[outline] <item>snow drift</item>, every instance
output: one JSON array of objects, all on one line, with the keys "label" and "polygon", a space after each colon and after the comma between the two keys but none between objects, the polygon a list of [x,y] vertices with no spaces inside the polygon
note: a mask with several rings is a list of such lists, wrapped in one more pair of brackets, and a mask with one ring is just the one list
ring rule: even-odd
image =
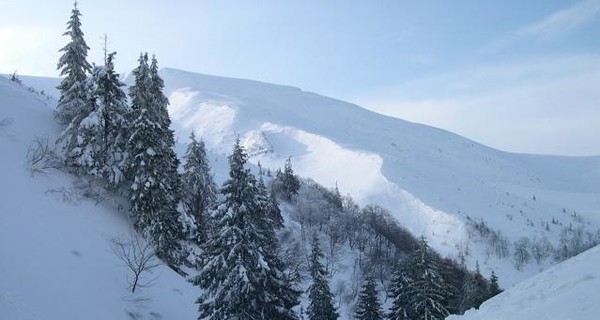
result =
[{"label": "snow drift", "polygon": [[468,310],[464,316],[450,316],[447,320],[502,320],[506,319],[517,320],[541,319],[550,320],[567,320],[571,319],[584,320],[598,319],[600,312],[600,305],[598,301],[598,288],[600,284],[600,246],[597,246],[575,257],[561,263],[533,277],[522,282],[493,298],[483,303],[479,310]]}]

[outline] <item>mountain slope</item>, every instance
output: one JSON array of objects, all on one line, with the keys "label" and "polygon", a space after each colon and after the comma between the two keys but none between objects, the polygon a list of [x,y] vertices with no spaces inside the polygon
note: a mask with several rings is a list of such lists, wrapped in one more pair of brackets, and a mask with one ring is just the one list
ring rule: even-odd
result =
[{"label": "mountain slope", "polygon": [[169,268],[161,266],[151,275],[146,275],[146,280],[157,277],[156,285],[138,290],[132,295],[127,288],[127,270],[110,249],[110,240],[116,237],[126,237],[130,234],[129,222],[125,213],[117,210],[108,198],[97,203],[86,198],[84,194],[88,190],[84,184],[56,170],[48,169],[47,174],[39,173],[32,175],[25,161],[29,147],[36,138],[46,136],[52,140],[58,129],[53,118],[51,108],[44,104],[40,98],[18,85],[0,76],[0,254],[0,319],[22,320],[35,319],[195,319],[197,312],[194,303],[197,293],[193,287]]},{"label": "mountain slope", "polygon": [[476,320],[480,319],[491,320],[509,319],[513,320],[528,319],[565,320],[569,319],[586,320],[597,319],[600,312],[600,304],[598,304],[597,294],[600,283],[600,272],[598,268],[600,264],[600,245],[561,263],[531,278],[524,281],[495,297],[483,303],[479,310],[470,310],[463,316],[452,316],[447,319],[456,320]]},{"label": "mountain slope", "polygon": [[510,261],[495,261],[467,226],[470,221],[484,221],[513,242],[523,236],[546,237],[555,243],[560,236],[562,227],[582,225],[594,232],[600,225],[600,157],[565,157],[513,154],[492,149],[446,131],[380,115],[351,104],[292,88],[253,81],[208,76],[164,68],[161,72],[166,84],[166,91],[171,103],[170,112],[181,142],[193,130],[206,141],[210,150],[217,155],[226,155],[235,136],[239,135],[253,156],[251,161],[273,169],[281,167],[284,160],[291,155],[296,172],[329,187],[338,186],[342,193],[349,193],[361,204],[374,202],[390,209],[400,221],[416,234],[425,234],[436,249],[455,257],[459,251],[470,253],[466,258],[473,266],[478,259],[486,272],[496,269],[504,283],[511,284],[539,271],[537,267],[524,268],[524,272],[514,272]]},{"label": "mountain slope", "polygon": [[[211,76],[164,68],[161,72],[171,104],[169,110],[178,139],[180,155],[192,129],[204,139],[210,152],[217,181],[225,179],[227,162],[225,157],[230,151],[234,138],[239,135],[252,156],[250,161],[272,170],[282,167],[284,160],[291,156],[296,174],[313,179],[327,187],[337,186],[343,194],[350,194],[359,204],[376,203],[390,209],[397,219],[414,233],[427,236],[432,246],[444,254],[457,258],[461,253],[472,268],[479,261],[486,277],[493,269],[500,277],[501,285],[509,286],[547,267],[553,262],[530,263],[517,272],[512,257],[497,258],[482,235],[472,227],[476,222],[488,227],[508,241],[508,250],[512,250],[512,243],[525,236],[535,239],[545,238],[556,245],[566,229],[596,231],[600,225],[600,157],[567,157],[515,154],[495,150],[446,131],[381,115],[345,102],[302,91],[296,88],[252,81]],[[50,93],[57,79],[36,79],[36,85]]]}]

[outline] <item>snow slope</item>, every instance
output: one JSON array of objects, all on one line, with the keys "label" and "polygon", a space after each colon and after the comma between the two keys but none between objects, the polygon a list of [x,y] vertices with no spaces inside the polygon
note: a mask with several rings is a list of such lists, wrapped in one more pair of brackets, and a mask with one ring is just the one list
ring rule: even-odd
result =
[{"label": "snow slope", "polygon": [[[467,228],[468,217],[476,221],[482,220],[513,242],[523,236],[549,239],[553,243],[557,242],[562,228],[570,225],[594,232],[600,224],[600,157],[566,157],[514,154],[493,149],[446,131],[381,115],[348,103],[290,87],[245,80],[204,75],[167,68],[160,70],[166,85],[165,90],[171,104],[169,109],[179,142],[179,155],[192,130],[204,139],[211,154],[217,180],[222,181],[226,172],[226,158],[235,137],[239,135],[252,157],[251,162],[273,170],[282,167],[284,160],[291,156],[296,174],[313,179],[327,187],[338,186],[342,194],[349,194],[360,204],[377,203],[387,208],[413,233],[427,236],[432,246],[444,254],[456,257],[459,251],[470,253],[466,258],[472,268],[478,260],[486,277],[493,269],[500,277],[501,285],[507,287],[549,266],[550,262],[528,265],[521,271],[515,271],[511,258],[499,259],[490,254],[483,242]],[[55,79],[35,79],[35,85],[49,93],[59,81]]]},{"label": "snow slope", "polygon": [[[466,225],[467,217],[483,220],[513,241],[523,236],[547,237],[553,242],[558,238],[561,225],[580,224],[594,232],[600,225],[600,157],[566,157],[514,154],[495,150],[446,131],[381,115],[351,104],[290,87],[245,80],[224,78],[197,74],[167,68],[161,71],[171,104],[170,111],[180,142],[186,141],[188,133],[193,130],[204,139],[213,153],[222,156],[229,152],[233,140],[238,134],[253,156],[251,161],[273,169],[281,167],[284,160],[291,155],[295,171],[328,187],[338,186],[342,193],[348,193],[361,204],[377,203],[387,208],[414,233],[426,235],[434,247],[444,253],[456,257],[459,248],[470,248],[471,256],[466,258],[472,266],[479,260],[485,275],[495,268],[503,284],[512,284],[540,271],[535,265],[516,273],[510,261],[494,261],[475,237],[469,237]],[[547,230],[542,226],[553,219],[558,223]]]},{"label": "snow slope", "polygon": [[126,214],[117,210],[108,200],[98,203],[83,198],[81,184],[70,176],[54,171],[33,176],[25,164],[26,152],[36,136],[54,137],[58,129],[54,124],[51,108],[44,104],[40,98],[14,83],[0,76],[0,319],[13,320],[46,319],[194,319],[197,315],[195,300],[197,296],[196,289],[170,269],[161,265],[150,277],[159,276],[155,285],[139,290],[133,295],[127,290],[126,269],[110,250],[109,240],[115,237],[127,236],[130,231]]},{"label": "snow slope", "polygon": [[497,296],[483,303],[479,310],[469,310],[462,316],[451,316],[447,320],[502,320],[506,319],[517,320],[541,319],[548,320],[591,320],[598,319],[600,314],[600,304],[598,300],[598,289],[600,285],[600,246],[597,246],[520,283]]}]

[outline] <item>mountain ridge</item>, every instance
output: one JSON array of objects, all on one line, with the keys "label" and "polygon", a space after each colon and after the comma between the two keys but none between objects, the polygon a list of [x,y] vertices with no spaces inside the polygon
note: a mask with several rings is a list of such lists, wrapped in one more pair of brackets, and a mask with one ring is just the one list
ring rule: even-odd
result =
[{"label": "mountain ridge", "polygon": [[[555,227],[546,232],[541,226],[555,220],[562,224],[575,224],[573,214],[581,216],[594,228],[600,225],[598,214],[600,187],[596,182],[600,179],[600,156],[574,157],[519,154],[497,150],[444,130],[381,115],[352,104],[289,87],[237,79],[230,85],[227,78],[203,75],[163,67],[161,74],[165,81],[165,91],[171,102],[170,108],[175,129],[182,139],[192,130],[209,141],[206,145],[222,155],[229,149],[218,150],[218,144],[229,145],[238,134],[248,149],[261,149],[267,140],[269,152],[256,154],[250,161],[274,169],[282,166],[284,160],[291,156],[297,173],[312,178],[326,187],[338,186],[342,193],[348,193],[362,204],[377,203],[391,210],[399,221],[407,225],[412,232],[430,237],[435,248],[455,257],[468,246],[476,246],[469,235],[468,219],[484,221],[513,241],[525,236],[547,237],[557,242],[561,232]],[[483,251],[467,259],[472,266],[479,260],[487,273],[494,269],[494,264]],[[500,271],[501,278],[515,277],[507,283],[513,283],[535,272],[531,270],[511,275]],[[210,114],[216,110],[228,114],[227,122]],[[204,130],[221,122],[218,130]],[[211,137],[220,137],[211,144]]]}]

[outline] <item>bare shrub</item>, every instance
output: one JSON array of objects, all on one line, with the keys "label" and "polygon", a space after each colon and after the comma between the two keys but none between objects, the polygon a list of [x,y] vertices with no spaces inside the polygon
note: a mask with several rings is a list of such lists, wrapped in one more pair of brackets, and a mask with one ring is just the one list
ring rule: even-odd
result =
[{"label": "bare shrub", "polygon": [[79,204],[83,198],[83,194],[73,187],[69,188],[62,186],[55,188],[51,188],[45,191],[45,195],[51,195],[62,201],[66,203],[73,204]]},{"label": "bare shrub", "polygon": [[43,136],[43,137],[37,136],[39,137],[35,137],[26,154],[27,166],[32,175],[39,174],[47,174],[49,169],[58,169],[61,165],[60,159],[49,141],[48,137]]},{"label": "bare shrub", "polygon": [[143,288],[151,286],[156,282],[158,276],[147,279],[143,277],[147,273],[152,274],[152,270],[161,264],[155,254],[155,249],[153,245],[133,231],[129,238],[114,238],[110,240],[111,248],[112,252],[119,258],[129,270],[128,281],[132,294],[138,287]]},{"label": "bare shrub", "polygon": [[15,139],[13,135],[9,134],[7,128],[12,125],[13,121],[12,119],[8,117],[3,117],[5,118],[0,119],[0,136],[4,136],[8,137],[10,141],[15,141]]},{"label": "bare shrub", "polygon": [[0,129],[10,126],[12,123],[12,119],[7,117],[0,119]]}]

